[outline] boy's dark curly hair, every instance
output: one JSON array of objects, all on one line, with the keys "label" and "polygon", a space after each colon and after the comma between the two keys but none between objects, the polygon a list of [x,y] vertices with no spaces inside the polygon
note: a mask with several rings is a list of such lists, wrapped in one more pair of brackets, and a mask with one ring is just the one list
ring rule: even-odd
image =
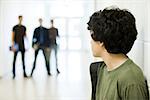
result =
[{"label": "boy's dark curly hair", "polygon": [[114,8],[116,9],[105,9],[102,11],[95,12],[90,18],[89,22],[87,23],[88,25],[88,30],[91,30],[91,35],[93,40],[103,42],[106,49],[109,53],[118,54],[120,53],[127,54],[131,49],[137,36],[137,32],[135,23],[135,19],[134,17],[129,11],[125,10],[121,10],[118,8]]}]

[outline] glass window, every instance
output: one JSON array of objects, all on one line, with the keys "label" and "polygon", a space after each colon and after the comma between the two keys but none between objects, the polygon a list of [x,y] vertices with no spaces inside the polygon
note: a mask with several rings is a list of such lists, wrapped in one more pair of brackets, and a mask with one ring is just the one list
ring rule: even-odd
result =
[{"label": "glass window", "polygon": [[68,23],[68,35],[71,36],[79,36],[80,34],[80,23],[81,19],[77,18],[79,19],[70,19]]},{"label": "glass window", "polygon": [[79,37],[69,37],[68,42],[68,49],[71,50],[81,50],[81,38]]},{"label": "glass window", "polygon": [[58,45],[59,43],[59,49],[62,50],[66,50],[67,48],[67,42],[66,37],[60,37],[59,41]]},{"label": "glass window", "polygon": [[61,36],[65,36],[66,34],[66,22],[65,18],[56,18],[58,19],[54,19],[54,26],[58,28],[59,35]]},{"label": "glass window", "polygon": [[64,0],[63,2],[62,0],[60,1],[58,0],[50,4],[51,5],[50,9],[51,7],[50,12],[50,14],[56,17],[83,17],[84,11],[83,2],[75,1]]}]

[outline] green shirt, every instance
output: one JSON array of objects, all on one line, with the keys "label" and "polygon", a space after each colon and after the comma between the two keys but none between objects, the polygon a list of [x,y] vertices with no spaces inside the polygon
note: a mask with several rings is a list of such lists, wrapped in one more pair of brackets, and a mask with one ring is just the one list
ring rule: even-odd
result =
[{"label": "green shirt", "polygon": [[141,70],[132,60],[128,59],[127,61],[117,68],[111,71],[107,71],[106,65],[104,64],[100,67],[98,75],[98,80],[96,92],[96,100],[149,100],[148,95],[148,89],[145,80],[144,76]]}]

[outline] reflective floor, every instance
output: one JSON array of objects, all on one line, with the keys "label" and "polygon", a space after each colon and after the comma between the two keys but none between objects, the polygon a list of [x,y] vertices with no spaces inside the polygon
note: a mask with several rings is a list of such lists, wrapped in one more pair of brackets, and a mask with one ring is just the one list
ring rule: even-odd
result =
[{"label": "reflective floor", "polygon": [[[44,59],[42,52],[40,52],[37,59],[36,68],[35,70],[32,78],[23,78],[22,66],[19,60],[16,63],[16,77],[13,81],[11,71],[9,71],[3,75],[0,79],[0,100],[90,100],[91,90],[90,78],[89,71],[90,60],[86,52],[75,52],[73,51],[68,53],[66,52],[59,52],[58,56],[58,66],[61,74],[57,74],[55,68],[55,60],[52,52],[51,65],[51,70],[52,76],[48,76],[46,70]],[[33,58],[32,56],[26,60],[26,62],[27,74],[30,75],[31,70],[32,66]]]}]

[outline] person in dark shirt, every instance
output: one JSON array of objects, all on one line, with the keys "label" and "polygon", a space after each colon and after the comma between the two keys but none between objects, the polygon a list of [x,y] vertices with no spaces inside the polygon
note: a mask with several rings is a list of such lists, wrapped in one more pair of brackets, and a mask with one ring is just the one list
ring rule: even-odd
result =
[{"label": "person in dark shirt", "polygon": [[51,49],[54,49],[55,53],[55,55],[56,67],[57,73],[61,73],[60,72],[58,69],[57,56],[58,44],[57,46],[56,38],[59,37],[58,30],[58,29],[54,27],[54,20],[53,19],[49,22],[51,22],[51,26],[48,31],[49,32],[49,36],[51,45]]},{"label": "person in dark shirt", "polygon": [[26,37],[26,27],[22,25],[22,21],[23,17],[22,16],[18,16],[19,22],[19,24],[14,26],[12,32],[12,47],[16,49],[13,50],[14,54],[13,65],[13,77],[14,79],[16,75],[15,70],[15,64],[18,52],[20,51],[22,56],[22,60],[24,75],[24,77],[27,77],[25,69],[25,58],[24,60],[25,56],[25,50],[24,37]]},{"label": "person in dark shirt", "polygon": [[50,70],[50,64],[49,59],[50,61],[49,57],[50,59],[50,41],[48,37],[48,29],[47,29],[44,27],[42,25],[43,20],[40,18],[39,20],[40,26],[35,29],[34,32],[33,38],[32,41],[32,46],[35,51],[35,57],[32,70],[31,73],[30,77],[31,76],[32,77],[35,67],[36,63],[37,56],[39,52],[39,50],[42,50],[45,60],[47,71],[48,75],[51,75]]}]

